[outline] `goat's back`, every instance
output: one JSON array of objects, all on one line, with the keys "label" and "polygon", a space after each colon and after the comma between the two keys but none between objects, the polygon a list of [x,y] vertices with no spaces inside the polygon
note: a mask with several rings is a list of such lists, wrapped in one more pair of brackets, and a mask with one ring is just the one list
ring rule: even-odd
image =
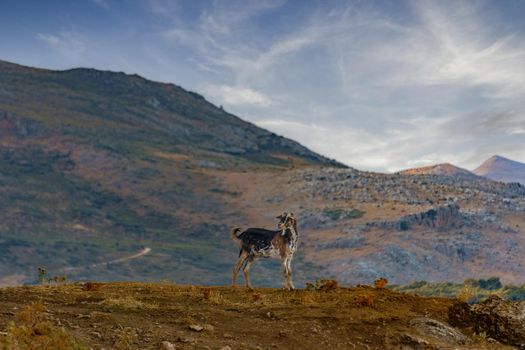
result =
[{"label": "goat's back", "polygon": [[282,231],[276,230],[278,231],[264,229],[260,228],[248,228],[237,237],[245,244],[249,245],[253,245],[257,247],[262,247],[268,245],[276,235]]}]

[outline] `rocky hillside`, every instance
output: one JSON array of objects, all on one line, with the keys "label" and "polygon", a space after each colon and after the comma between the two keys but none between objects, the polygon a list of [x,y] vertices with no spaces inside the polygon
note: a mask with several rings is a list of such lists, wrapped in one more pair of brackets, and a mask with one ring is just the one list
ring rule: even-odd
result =
[{"label": "rocky hillside", "polygon": [[480,176],[483,176],[496,181],[511,182],[518,182],[525,185],[525,164],[496,155],[490,158],[472,172]]},{"label": "rocky hillside", "polygon": [[[383,174],[364,172],[353,169],[334,169],[324,168],[295,170],[284,172],[269,179],[263,174],[251,175],[249,181],[240,175],[230,179],[242,194],[236,199],[250,211],[249,203],[260,203],[256,210],[265,212],[276,206],[291,208],[300,217],[300,252],[306,267],[316,267],[307,275],[315,277],[333,277],[345,283],[364,283],[374,278],[385,277],[397,284],[418,280],[447,281],[462,281],[468,278],[500,276],[505,283],[525,284],[525,261],[522,252],[525,248],[525,187],[516,183],[506,184],[475,176],[413,175]],[[268,188],[266,192],[251,190],[251,184],[256,184],[257,188]]]}]

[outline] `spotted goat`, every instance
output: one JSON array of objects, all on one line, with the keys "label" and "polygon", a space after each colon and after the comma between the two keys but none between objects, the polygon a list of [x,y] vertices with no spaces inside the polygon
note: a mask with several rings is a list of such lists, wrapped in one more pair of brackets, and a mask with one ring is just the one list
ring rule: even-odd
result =
[{"label": "spotted goat", "polygon": [[260,257],[281,259],[281,263],[284,280],[284,288],[290,290],[295,289],[292,279],[291,261],[296,250],[298,241],[297,220],[292,213],[286,213],[286,212],[276,218],[280,220],[278,224],[278,230],[270,230],[259,228],[249,228],[241,232],[241,228],[235,228],[231,234],[232,239],[238,244],[240,248],[239,257],[234,267],[233,274],[233,286],[237,288],[237,280],[240,269],[243,269],[246,285],[248,288],[252,289],[249,274],[249,270],[255,259]]}]

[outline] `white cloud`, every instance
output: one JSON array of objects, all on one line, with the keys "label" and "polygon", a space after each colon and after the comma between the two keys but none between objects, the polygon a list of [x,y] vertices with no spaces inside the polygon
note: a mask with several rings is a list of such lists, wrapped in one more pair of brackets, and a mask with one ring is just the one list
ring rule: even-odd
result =
[{"label": "white cloud", "polygon": [[87,45],[83,37],[75,32],[67,31],[63,31],[57,34],[39,33],[36,35],[38,39],[46,43],[52,48],[57,51],[61,54],[68,57],[72,58],[80,56],[87,50]]},{"label": "white cloud", "polygon": [[272,101],[262,93],[246,87],[238,86],[219,85],[207,84],[201,87],[201,90],[205,93],[209,94],[214,100],[221,101],[226,104],[231,106],[248,105],[264,106],[267,107],[272,105]]},{"label": "white cloud", "polygon": [[93,0],[94,3],[99,6],[107,10],[109,9],[109,4],[107,0]]}]

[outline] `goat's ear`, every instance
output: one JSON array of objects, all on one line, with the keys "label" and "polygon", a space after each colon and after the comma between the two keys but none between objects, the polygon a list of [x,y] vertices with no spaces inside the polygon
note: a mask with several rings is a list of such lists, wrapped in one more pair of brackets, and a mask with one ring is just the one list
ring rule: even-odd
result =
[{"label": "goat's ear", "polygon": [[282,219],[283,217],[284,216],[280,215],[275,218],[279,219]]}]

